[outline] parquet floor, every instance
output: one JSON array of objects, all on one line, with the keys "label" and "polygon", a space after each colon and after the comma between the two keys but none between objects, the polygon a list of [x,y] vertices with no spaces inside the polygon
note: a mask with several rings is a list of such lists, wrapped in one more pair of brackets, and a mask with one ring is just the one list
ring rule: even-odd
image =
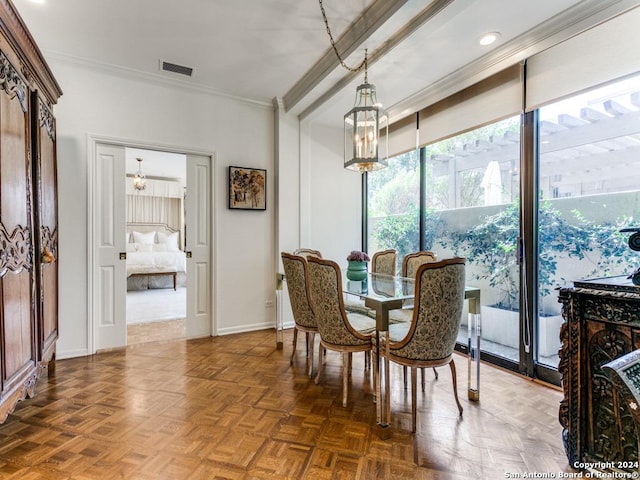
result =
[{"label": "parquet floor", "polygon": [[40,380],[35,398],[23,401],[0,428],[0,479],[45,480],[134,479],[142,480],[177,479],[505,479],[508,473],[539,472],[570,472],[563,451],[557,415],[561,392],[487,365],[482,365],[480,402],[466,400],[466,357],[456,356],[464,417],[460,419],[453,399],[449,368],[441,368],[439,381],[428,370],[426,392],[418,395],[418,433],[410,433],[410,392],[404,392],[400,368],[392,369],[392,438],[382,441],[373,432],[375,417],[370,380],[364,370],[362,355],[355,355],[347,409],[341,406],[340,357],[329,352],[321,384],[315,385],[305,374],[304,335],[300,336],[295,365],[289,366],[292,333],[285,332],[285,350],[276,350],[273,330],[212,338],[134,345],[124,350],[57,362],[56,374]]},{"label": "parquet floor", "polygon": [[185,338],[186,334],[186,318],[166,320],[155,322],[132,324],[127,325],[127,345],[134,345],[143,343],[167,341],[168,340],[175,340]]}]

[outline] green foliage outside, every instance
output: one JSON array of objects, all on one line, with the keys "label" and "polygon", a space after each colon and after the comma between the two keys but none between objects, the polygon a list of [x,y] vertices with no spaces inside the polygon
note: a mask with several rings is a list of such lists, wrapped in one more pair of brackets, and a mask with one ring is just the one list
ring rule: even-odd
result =
[{"label": "green foliage outside", "polygon": [[[538,213],[538,274],[539,292],[542,297],[549,295],[556,286],[568,280],[556,277],[559,256],[592,262],[594,267],[588,276],[618,274],[622,271],[632,271],[640,260],[639,256],[628,248],[627,235],[619,233],[620,229],[631,224],[632,219],[623,216],[612,223],[600,224],[586,220],[577,210],[571,212],[572,218],[567,218],[559,211],[551,206],[549,201],[540,202]],[[464,256],[472,263],[481,268],[481,272],[476,275],[476,279],[487,279],[490,286],[502,292],[498,306],[514,310],[518,308],[519,292],[518,240],[519,234],[519,203],[515,202],[495,215],[487,216],[481,223],[465,232],[453,232],[447,244],[456,254]]]},{"label": "green foliage outside", "polygon": [[[587,220],[578,210],[571,211],[571,217],[567,218],[547,201],[540,203],[538,215],[538,270],[539,292],[542,297],[550,295],[557,285],[566,283],[569,279],[557,278],[558,258],[562,257],[589,262],[594,266],[587,276],[602,276],[632,272],[640,262],[640,255],[628,248],[628,234],[619,233],[619,229],[633,225],[633,217],[622,216],[611,223],[601,224]],[[487,280],[489,285],[500,292],[499,306],[514,310],[519,308],[519,280],[520,271],[518,262],[519,212],[519,202],[507,206],[497,214],[486,216],[481,223],[465,231],[456,231],[450,226],[446,226],[434,209],[427,209],[425,218],[426,232],[425,244],[428,251],[438,245],[451,250],[457,255],[466,257],[469,263],[481,269],[474,278]],[[418,233],[418,208],[414,204],[408,214],[387,216],[378,222],[376,230],[373,234],[380,248],[395,248],[398,252],[398,259],[419,249]]]},{"label": "green foliage outside", "polygon": [[[467,258],[469,262],[481,269],[476,279],[486,279],[491,287],[500,291],[501,304],[510,308],[518,308],[520,275],[517,246],[520,233],[519,202],[508,205],[499,213],[485,217],[479,224],[464,232],[456,231],[456,225],[444,225],[438,213],[452,208],[481,206],[483,195],[481,185],[483,171],[478,169],[459,172],[459,198],[452,200],[449,174],[435,176],[436,164],[443,172],[442,166],[468,148],[479,147],[497,137],[519,135],[519,117],[514,117],[425,147],[426,151],[425,179],[427,187],[424,210],[425,218],[425,249],[433,249],[439,245]],[[630,250],[627,243],[628,235],[619,233],[620,228],[634,226],[633,218],[624,216],[609,223],[599,223],[588,220],[576,209],[566,216],[551,206],[550,201],[541,201],[538,214],[538,265],[539,291],[542,297],[550,295],[556,286],[571,279],[557,278],[558,258],[568,258],[594,265],[587,276],[603,276],[630,273],[640,264],[640,254]],[[396,248],[399,260],[406,254],[419,250],[420,178],[419,152],[415,150],[389,160],[389,167],[368,175],[369,219],[377,218],[376,226],[368,232],[378,249]]]},{"label": "green foliage outside", "polygon": [[[415,252],[419,250],[419,210],[416,204],[409,208],[409,213],[402,215],[390,215],[383,218],[379,221],[375,230],[372,234],[380,250],[385,249],[392,248],[396,249],[399,260],[409,253]],[[431,250],[435,244],[437,239],[441,238],[444,234],[444,223],[434,209],[426,209],[425,214],[425,250]]]}]

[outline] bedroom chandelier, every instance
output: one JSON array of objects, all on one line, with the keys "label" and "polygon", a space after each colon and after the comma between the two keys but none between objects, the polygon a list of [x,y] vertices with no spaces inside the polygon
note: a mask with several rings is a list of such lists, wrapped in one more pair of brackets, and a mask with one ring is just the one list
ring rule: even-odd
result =
[{"label": "bedroom chandelier", "polygon": [[322,0],[318,0],[331,45],[341,65],[351,72],[357,73],[364,68],[364,82],[357,87],[355,105],[344,117],[344,168],[362,173],[378,170],[387,166],[388,148],[388,115],[377,100],[375,86],[368,82],[368,58],[366,48],[364,59],[357,67],[353,68],[346,65],[336,47],[328,22]]},{"label": "bedroom chandelier", "polygon": [[145,190],[146,186],[146,179],[144,174],[141,168],[141,166],[143,159],[141,158],[135,158],[138,162],[138,169],[137,173],[133,176],[133,186],[136,191],[141,191]]}]

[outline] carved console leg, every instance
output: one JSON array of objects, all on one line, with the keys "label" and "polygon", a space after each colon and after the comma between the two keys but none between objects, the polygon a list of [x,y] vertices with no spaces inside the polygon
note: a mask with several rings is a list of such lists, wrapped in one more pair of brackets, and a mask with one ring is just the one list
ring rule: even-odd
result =
[{"label": "carved console leg", "polygon": [[559,410],[559,422],[563,428],[562,433],[563,444],[569,465],[573,466],[575,462],[579,460],[579,448],[577,444],[578,432],[578,425],[576,421],[578,414],[578,353],[577,349],[578,335],[577,325],[573,322],[572,313],[572,301],[566,293],[561,290],[559,300],[562,304],[562,313],[564,320],[560,330],[561,348],[558,353],[559,357],[558,370],[562,378],[563,399],[560,403]]}]

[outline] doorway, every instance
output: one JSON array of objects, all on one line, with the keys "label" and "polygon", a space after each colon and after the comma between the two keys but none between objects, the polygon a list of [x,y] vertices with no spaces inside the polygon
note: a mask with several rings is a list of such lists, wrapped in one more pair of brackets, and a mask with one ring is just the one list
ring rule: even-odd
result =
[{"label": "doorway", "polygon": [[185,231],[186,155],[162,151],[125,147],[126,239],[126,273],[127,277],[126,302],[127,345],[177,339],[186,337],[186,257],[184,245]]},{"label": "doorway", "polygon": [[[149,302],[157,311],[160,300],[149,299],[154,294],[163,297],[174,296],[176,311],[185,312],[182,330],[174,333],[174,337],[190,338],[208,336],[214,332],[212,258],[213,246],[212,223],[212,155],[185,153],[185,149],[158,148],[146,145],[133,145],[127,142],[90,138],[92,155],[89,171],[89,201],[91,259],[89,263],[89,342],[92,353],[127,346],[127,291],[141,288],[136,282],[146,283]],[[150,194],[173,189],[171,196],[179,199],[168,221],[162,221],[150,213],[141,222],[137,211],[142,197],[167,196]],[[133,187],[133,178],[139,170],[143,171],[146,193],[142,194]],[[184,160],[184,181],[180,192],[180,174],[171,173],[170,167],[177,167],[179,157]],[[154,167],[145,158],[159,157],[166,155],[165,167],[160,163]],[[133,276],[128,257],[135,257],[134,252],[145,255],[137,255]],[[160,265],[153,259],[154,255],[164,257]],[[183,267],[174,259],[182,254]],[[150,211],[159,208],[152,205],[145,207]],[[153,317],[141,323],[152,324]],[[127,167],[127,158],[135,167]],[[148,335],[147,341],[154,341],[153,335]],[[180,307],[180,293],[185,299]],[[132,317],[140,315],[132,312]]]}]

